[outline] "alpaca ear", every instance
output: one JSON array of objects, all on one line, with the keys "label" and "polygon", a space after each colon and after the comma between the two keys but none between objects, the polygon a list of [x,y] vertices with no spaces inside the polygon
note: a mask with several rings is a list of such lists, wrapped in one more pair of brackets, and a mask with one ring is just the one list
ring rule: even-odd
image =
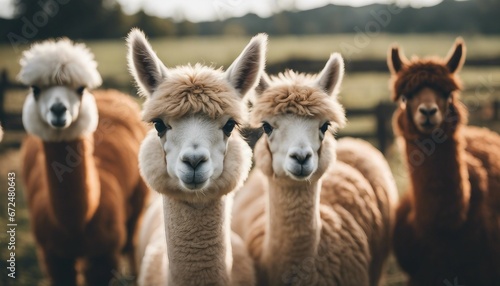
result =
[{"label": "alpaca ear", "polygon": [[403,52],[396,43],[389,49],[389,54],[387,58],[387,62],[389,69],[392,74],[394,74],[398,73],[407,62],[408,61]]},{"label": "alpaca ear", "polygon": [[465,59],[466,50],[464,40],[460,37],[458,38],[457,38],[447,57],[447,62],[446,64],[450,72],[453,73],[458,72],[462,67],[464,63]]},{"label": "alpaca ear", "polygon": [[317,78],[317,85],[324,90],[330,95],[335,94],[337,91],[339,86],[342,81],[344,73],[344,62],[342,56],[338,53],[332,53],[328,61],[323,69],[319,74]]},{"label": "alpaca ear", "polygon": [[270,79],[267,73],[263,72],[261,77],[259,83],[255,89],[257,95],[258,95],[262,94],[265,90],[269,88],[270,84]]},{"label": "alpaca ear", "polygon": [[238,91],[240,96],[242,97],[250,90],[254,88],[261,76],[265,65],[265,57],[267,45],[267,35],[262,33],[261,33],[251,39],[249,43],[238,57],[229,67],[225,73],[227,79],[234,88]]},{"label": "alpaca ear", "polygon": [[127,37],[128,49],[128,64],[130,72],[131,73],[140,89],[140,93],[146,96],[151,96],[158,86],[167,75],[168,71],[164,64],[159,59],[146,38],[143,32],[137,28],[133,28]]}]

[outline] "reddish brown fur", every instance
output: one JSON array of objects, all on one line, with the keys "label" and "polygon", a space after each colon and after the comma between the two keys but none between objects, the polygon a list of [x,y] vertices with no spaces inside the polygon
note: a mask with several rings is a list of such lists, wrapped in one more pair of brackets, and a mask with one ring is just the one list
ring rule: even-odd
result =
[{"label": "reddish brown fur", "polygon": [[438,59],[427,59],[425,60],[414,60],[408,65],[403,66],[401,70],[397,74],[393,74],[391,86],[393,87],[393,92],[392,99],[397,100],[402,95],[410,97],[414,94],[421,88],[425,86],[429,87],[438,91],[445,95],[448,95],[461,88],[461,82],[455,74],[449,72],[448,68],[444,64],[442,60]]},{"label": "reddish brown fur", "polygon": [[[406,62],[398,72],[393,64],[393,59],[388,60],[393,72],[392,88],[394,101],[404,94],[408,99],[408,104],[401,104],[394,116],[394,124],[395,132],[404,138],[406,155],[411,181],[410,191],[402,198],[397,212],[394,236],[394,248],[397,259],[401,266],[410,276],[410,285],[496,285],[500,284],[500,136],[487,130],[466,126],[467,112],[459,100],[458,95],[460,84],[455,73],[449,71],[444,61],[415,59],[411,62]],[[419,101],[418,90],[424,87],[430,87],[443,97],[452,99],[445,105],[441,104],[439,108],[444,108],[445,119],[439,127],[439,140],[429,134],[424,134],[418,131],[412,118],[413,101]],[[422,142],[433,142],[435,149],[431,152],[423,153]],[[423,154],[418,161],[416,154]],[[459,40],[455,46],[462,44]]]},{"label": "reddish brown fur", "polygon": [[[23,145],[23,171],[26,193],[34,235],[38,245],[40,258],[54,285],[76,285],[75,261],[82,259],[84,263],[84,274],[89,285],[106,285],[113,276],[113,271],[119,271],[118,260],[121,252],[125,252],[133,258],[134,239],[136,226],[147,195],[148,190],[140,176],[137,165],[139,146],[145,134],[145,126],[141,123],[137,104],[127,96],[114,91],[95,91],[95,95],[99,112],[99,125],[92,137],[70,142],[51,143],[43,142],[38,137],[28,136]],[[69,168],[59,179],[53,170],[55,161]],[[69,152],[67,148],[78,153]]]}]

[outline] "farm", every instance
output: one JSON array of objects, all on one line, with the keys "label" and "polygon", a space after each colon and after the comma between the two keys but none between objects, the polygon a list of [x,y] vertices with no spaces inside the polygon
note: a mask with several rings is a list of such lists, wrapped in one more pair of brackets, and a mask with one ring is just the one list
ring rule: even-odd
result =
[{"label": "farm", "polygon": [[[346,73],[340,90],[339,101],[347,109],[374,109],[382,102],[389,103],[389,70],[381,71],[369,68],[351,71],[351,64],[369,61],[376,63],[385,63],[389,47],[396,42],[403,47],[407,56],[416,55],[437,55],[443,58],[456,37],[448,34],[409,34],[399,35],[380,34],[367,38],[366,42],[360,45],[355,34],[342,34],[338,35],[279,36],[270,37],[267,56],[267,66],[271,68],[275,65],[292,60],[300,60],[305,65],[296,67],[298,71],[319,72],[313,62],[319,61],[323,64],[332,52],[342,52],[346,65]],[[496,132],[500,132],[500,117],[496,117],[499,111],[494,103],[500,100],[500,36],[461,35],[465,40],[467,47],[467,58],[460,74],[464,87],[462,99],[470,111],[472,124],[488,127]],[[15,284],[4,275],[0,279],[1,285],[46,285],[47,281],[39,282],[42,277],[30,228],[21,179],[20,153],[18,146],[24,136],[24,131],[7,129],[0,147],[0,186],[6,186],[8,182],[7,173],[15,172],[17,176],[16,201],[16,265],[18,272]],[[152,39],[150,43],[168,68],[187,63],[203,63],[217,68],[221,66],[227,67],[238,54],[248,41],[250,37],[192,37]],[[136,96],[136,89],[127,68],[125,40],[120,40],[84,41],[94,54],[103,80],[103,88],[115,88],[133,96],[139,103],[145,100]],[[390,135],[389,144],[384,152],[396,181],[400,195],[405,193],[408,186],[408,179],[403,161],[395,141]],[[347,112],[347,127],[338,133],[340,137],[351,134],[372,134],[377,127],[377,122],[375,116],[365,115],[350,118]],[[6,70],[10,81],[14,81],[20,69],[19,63],[21,49],[17,51],[8,44],[0,45],[0,70]],[[3,96],[5,112],[20,113],[28,89],[24,90],[5,90]],[[381,285],[404,285],[405,278],[396,263],[394,257],[390,257]],[[5,225],[8,219],[7,204],[1,203],[0,208],[0,224]],[[113,285],[128,285],[128,278],[117,274]],[[468,64],[468,62],[481,62],[482,59],[496,61],[497,65]],[[1,187],[0,197],[7,198],[7,188]],[[0,241],[7,241],[9,233],[1,232]],[[374,145],[378,144],[375,136],[366,135]],[[1,247],[0,257],[7,257],[6,248]]]}]

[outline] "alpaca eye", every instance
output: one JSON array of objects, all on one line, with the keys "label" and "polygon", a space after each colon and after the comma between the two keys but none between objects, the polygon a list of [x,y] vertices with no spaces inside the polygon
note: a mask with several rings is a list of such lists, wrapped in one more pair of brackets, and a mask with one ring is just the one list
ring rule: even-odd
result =
[{"label": "alpaca eye", "polygon": [[223,127],[222,129],[225,135],[228,137],[232,134],[231,133],[237,124],[235,120],[231,119],[229,119]]},{"label": "alpaca eye", "polygon": [[331,122],[326,122],[320,127],[320,131],[323,133],[321,134],[325,134],[331,124],[329,123]]},{"label": "alpaca eye", "polygon": [[155,119],[152,121],[159,137],[161,137],[165,134],[168,129],[170,129],[168,126],[164,124],[162,120],[159,119]]},{"label": "alpaca eye", "polygon": [[262,126],[263,130],[269,137],[272,132],[273,130],[273,127],[267,122],[262,122]]},{"label": "alpaca eye", "polygon": [[407,97],[405,95],[401,95],[401,100],[404,104],[405,103],[407,102]]},{"label": "alpaca eye", "polygon": [[32,90],[33,93],[35,97],[38,97],[40,95],[41,91],[41,89],[39,87],[35,86],[31,86]]},{"label": "alpaca eye", "polygon": [[81,96],[81,94],[82,96],[85,89],[84,85],[83,87],[82,85],[80,88],[79,86],[76,90],[76,93]]}]

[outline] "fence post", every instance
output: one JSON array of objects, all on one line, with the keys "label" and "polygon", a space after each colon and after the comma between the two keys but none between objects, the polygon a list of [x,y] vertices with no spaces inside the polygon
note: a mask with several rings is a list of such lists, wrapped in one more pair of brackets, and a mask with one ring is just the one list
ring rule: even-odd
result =
[{"label": "fence post", "polygon": [[382,105],[382,103],[379,103],[376,108],[376,113],[377,127],[376,125],[377,131],[377,139],[379,144],[379,148],[381,152],[385,154],[386,147],[387,143],[386,134],[387,133],[385,119],[384,109]]},{"label": "fence post", "polygon": [[394,109],[394,105],[384,102],[380,102],[377,106],[375,110],[376,118],[377,122],[376,131],[377,140],[379,144],[379,149],[384,155],[388,146],[388,142],[389,136],[391,131],[388,128],[388,122],[392,117]]},{"label": "fence post", "polygon": [[493,119],[496,120],[500,120],[500,113],[499,108],[500,110],[500,100],[495,100],[493,103]]},{"label": "fence post", "polygon": [[6,92],[8,81],[7,72],[5,69],[1,71],[0,78],[0,122],[3,122],[4,124],[5,114],[6,114],[4,106],[4,102],[5,90]]}]

